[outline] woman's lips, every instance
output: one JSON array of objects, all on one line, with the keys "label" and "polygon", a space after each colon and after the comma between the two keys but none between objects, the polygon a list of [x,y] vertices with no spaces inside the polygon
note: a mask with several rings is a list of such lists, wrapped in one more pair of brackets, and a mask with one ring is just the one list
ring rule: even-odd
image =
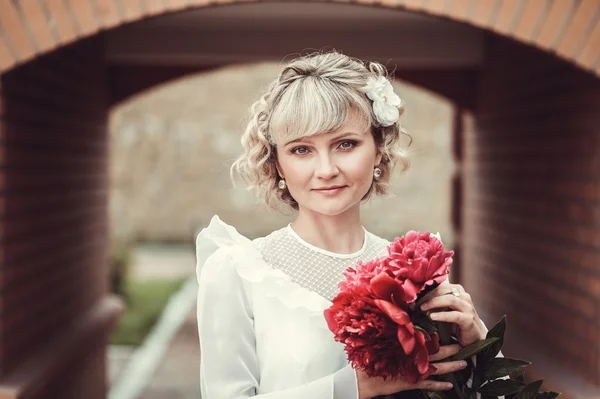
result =
[{"label": "woman's lips", "polygon": [[313,190],[322,195],[329,196],[334,196],[338,194],[344,190],[347,186],[333,186],[329,187],[323,187]]}]

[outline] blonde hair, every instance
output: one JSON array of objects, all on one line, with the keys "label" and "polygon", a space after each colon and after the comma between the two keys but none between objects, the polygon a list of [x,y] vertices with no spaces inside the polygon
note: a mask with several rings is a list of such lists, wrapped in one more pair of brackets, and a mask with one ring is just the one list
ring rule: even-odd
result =
[{"label": "blonde hair", "polygon": [[298,210],[298,205],[289,192],[278,188],[279,177],[276,166],[276,146],[298,138],[338,130],[352,117],[359,117],[364,123],[364,130],[370,129],[382,158],[378,166],[383,174],[375,180],[363,199],[369,198],[372,193],[382,195],[387,193],[389,178],[396,163],[400,163],[403,171],[408,168],[409,163],[401,148],[400,137],[407,134],[401,127],[399,122],[387,127],[379,126],[373,114],[372,103],[365,94],[368,78],[383,76],[388,78],[387,71],[381,64],[374,62],[364,62],[334,51],[309,55],[294,59],[282,69],[279,75],[269,86],[266,93],[251,106],[251,118],[241,139],[244,152],[232,166],[231,173],[237,172],[250,188],[255,188],[264,195],[266,203],[274,208],[278,200]]}]

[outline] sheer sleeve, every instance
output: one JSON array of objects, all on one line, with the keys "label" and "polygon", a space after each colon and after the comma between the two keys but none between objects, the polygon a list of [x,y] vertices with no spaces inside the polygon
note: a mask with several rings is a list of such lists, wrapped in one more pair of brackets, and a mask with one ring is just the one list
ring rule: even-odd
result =
[{"label": "sheer sleeve", "polygon": [[[203,264],[198,265],[198,328],[201,348],[200,371],[201,394],[203,399],[243,399],[253,397],[264,399],[303,399],[307,398],[320,399],[353,399],[358,397],[355,376],[346,369],[297,387],[259,395],[260,372],[257,358],[253,314],[251,284],[240,277],[228,247],[217,249]],[[335,390],[343,390],[352,392],[351,396],[340,396],[335,394]],[[204,258],[200,255],[197,262],[204,262]],[[347,387],[349,383],[355,386]]]}]

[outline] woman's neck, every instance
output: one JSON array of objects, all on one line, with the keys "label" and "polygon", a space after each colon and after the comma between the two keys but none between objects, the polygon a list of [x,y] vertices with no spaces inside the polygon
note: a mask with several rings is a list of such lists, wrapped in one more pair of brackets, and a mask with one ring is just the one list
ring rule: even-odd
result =
[{"label": "woman's neck", "polygon": [[365,233],[360,221],[360,216],[358,208],[355,210],[350,210],[341,215],[333,216],[327,216],[307,211],[300,210],[298,216],[291,226],[296,234],[310,244],[327,251],[340,254],[348,254],[356,252],[362,248],[365,238]]}]

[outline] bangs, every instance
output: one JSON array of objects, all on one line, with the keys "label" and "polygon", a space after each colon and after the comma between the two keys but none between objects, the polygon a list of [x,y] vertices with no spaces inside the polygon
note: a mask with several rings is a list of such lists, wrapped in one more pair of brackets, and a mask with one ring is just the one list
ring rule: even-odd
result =
[{"label": "bangs", "polygon": [[327,79],[316,76],[307,76],[291,83],[284,91],[273,112],[269,124],[270,135],[274,144],[283,145],[291,141],[304,137],[331,132],[339,129],[351,119],[364,121],[362,133],[372,126],[371,106],[366,96],[355,89],[346,85],[336,84]]}]

